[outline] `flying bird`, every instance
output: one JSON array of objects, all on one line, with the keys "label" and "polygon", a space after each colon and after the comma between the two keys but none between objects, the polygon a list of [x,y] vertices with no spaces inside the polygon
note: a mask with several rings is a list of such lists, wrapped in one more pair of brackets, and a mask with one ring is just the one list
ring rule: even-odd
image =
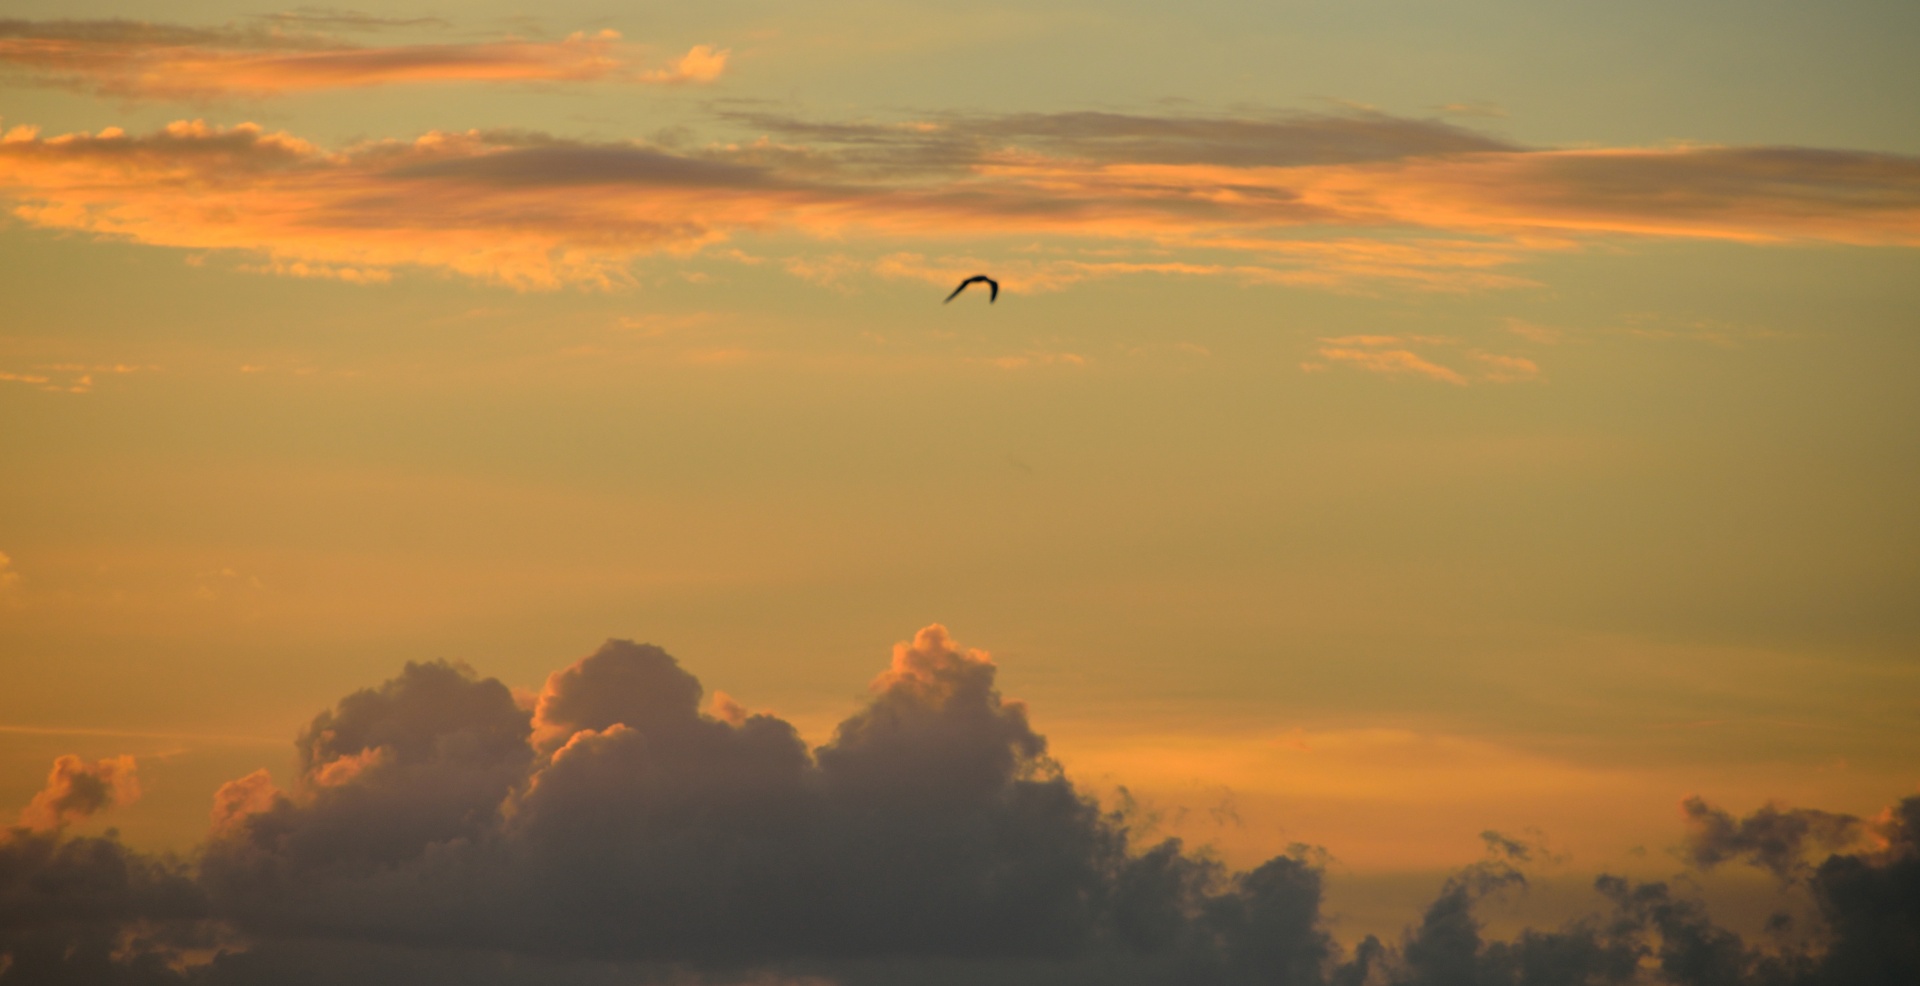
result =
[{"label": "flying bird", "polygon": [[950,302],[959,295],[970,285],[976,283],[984,283],[990,287],[990,304],[997,300],[998,288],[998,282],[985,275],[976,275],[961,282],[945,300],[942,304]]}]

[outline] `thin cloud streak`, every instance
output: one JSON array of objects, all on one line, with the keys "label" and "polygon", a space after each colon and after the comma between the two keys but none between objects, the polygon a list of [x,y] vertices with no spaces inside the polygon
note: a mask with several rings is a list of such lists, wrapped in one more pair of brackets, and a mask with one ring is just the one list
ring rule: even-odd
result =
[{"label": "thin cloud streak", "polygon": [[[1236,139],[1304,142],[1308,165],[1237,164],[1251,149],[1174,132],[1159,151],[1143,143],[1156,132],[1129,117],[1116,144],[1084,122],[1049,131],[1024,116],[1006,127],[1060,145],[1058,153],[1007,142],[982,148],[994,128],[975,122],[966,140],[905,126],[888,128],[883,167],[872,151],[883,131],[862,125],[815,148],[762,141],[677,151],[635,143],[589,143],[521,132],[432,132],[414,141],[374,141],[334,150],[247,123],[226,129],[186,120],[138,137],[116,129],[46,138],[20,125],[0,137],[0,190],[24,222],[147,244],[264,253],[263,272],[378,283],[400,267],[436,268],[524,289],[627,284],[629,263],[648,254],[690,255],[754,231],[892,244],[926,238],[1054,237],[1128,245],[1156,253],[1147,261],[1066,261],[1034,267],[1040,286],[1127,271],[1225,275],[1252,282],[1340,287],[1381,281],[1428,290],[1478,290],[1530,284],[1497,268],[1600,236],[1667,236],[1734,241],[1920,245],[1920,159],[1862,152],[1753,148],[1690,148],[1573,151],[1453,150],[1463,137],[1369,115],[1337,127],[1270,127]],[[1090,141],[1111,159],[1078,153]]]},{"label": "thin cloud streak", "polygon": [[[599,82],[654,83],[711,82],[723,73],[729,52],[701,44],[663,69],[638,68],[636,51],[616,31],[580,32],[556,42],[505,40],[492,42],[371,46],[350,45],[326,35],[267,28],[200,28],[133,21],[44,21],[0,20],[0,66],[10,66],[42,84],[129,98],[202,98],[227,95],[265,96],[305,91],[412,83],[479,82]],[[334,24],[338,18],[310,18],[289,23]]]}]

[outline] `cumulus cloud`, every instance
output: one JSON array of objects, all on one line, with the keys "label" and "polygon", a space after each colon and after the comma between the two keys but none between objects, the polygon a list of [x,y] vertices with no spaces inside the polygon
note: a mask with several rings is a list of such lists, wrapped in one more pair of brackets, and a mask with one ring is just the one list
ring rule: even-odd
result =
[{"label": "cumulus cloud", "polygon": [[666,68],[643,73],[641,77],[647,81],[664,83],[711,82],[719,78],[725,70],[730,53],[729,49],[716,49],[709,45],[695,45],[689,51]]},{"label": "cumulus cloud", "polygon": [[[1070,255],[1026,264],[1035,289],[1117,274],[1163,273],[1333,287],[1384,281],[1427,290],[1474,290],[1530,284],[1500,268],[1601,235],[1679,236],[1754,242],[1809,241],[1920,246],[1920,158],[1859,152],[1705,147],[1544,151],[1515,148],[1443,124],[1375,115],[1249,120],[1059,114],[888,124],[806,124],[752,117],[775,131],[752,141],[673,149],[631,142],[593,143],[522,132],[430,133],[414,141],[373,141],[335,150],[249,124],[223,128],[186,120],[141,136],[116,130],[49,137],[19,125],[0,138],[0,193],[26,223],[163,246],[265,254],[264,271],[377,283],[402,266],[447,270],[523,288],[625,284],[636,257],[692,254],[739,235],[763,231],[889,245],[917,238],[1047,237],[1077,250],[1092,242],[1139,256]],[[695,51],[676,71],[695,78],[725,53]],[[1397,365],[1441,378],[1401,357]]]},{"label": "cumulus cloud", "polygon": [[174,860],[149,856],[124,847],[114,836],[71,838],[60,833],[15,829],[0,836],[0,983],[42,984],[89,983],[172,984],[184,982],[180,969],[193,954],[218,941],[218,929],[208,925],[206,900],[187,867]]},{"label": "cumulus cloud", "polygon": [[[1860,826],[1872,837],[1857,852],[1828,854],[1800,883],[1826,923],[1807,948],[1754,945],[1713,922],[1701,904],[1663,884],[1600,878],[1593,912],[1557,928],[1492,940],[1477,911],[1486,899],[1524,886],[1530,845],[1489,831],[1487,859],[1456,874],[1403,937],[1342,948],[1326,929],[1321,855],[1302,847],[1239,874],[1173,840],[1144,842],[1123,813],[1102,811],[1052,760],[1024,705],[1000,695],[993,659],[934,624],[898,646],[864,702],[815,748],[784,720],[715,696],[661,647],[615,640],[551,676],[531,702],[457,664],[421,662],[317,715],[296,741],[296,774],[284,791],[263,771],[222,786],[196,866],[136,853],[115,840],[17,828],[0,840],[0,982],[198,983],[225,986],[286,982],[549,983],[1068,984],[1195,986],[1462,986],[1466,984],[1664,984],[1668,986],[1870,986],[1912,982],[1919,969],[1920,797]],[[1782,810],[1738,820],[1701,806],[1713,843],[1735,854],[1776,844]],[[74,761],[63,776],[102,775],[106,768]]]},{"label": "cumulus cloud", "polygon": [[123,97],[186,98],[225,95],[269,95],[312,90],[430,82],[711,82],[724,71],[727,53],[698,45],[667,68],[643,70],[616,31],[578,32],[558,42],[511,40],[469,43],[357,46],[309,29],[426,26],[429,20],[395,21],[334,12],[312,11],[272,17],[270,26],[208,28],[127,20],[0,20],[0,66],[10,66],[30,81]]},{"label": "cumulus cloud", "polygon": [[21,813],[20,819],[22,826],[39,831],[54,831],[111,808],[130,804],[139,798],[141,791],[136,775],[136,764],[131,756],[122,756],[88,762],[76,756],[66,755],[56,760],[44,787]]}]

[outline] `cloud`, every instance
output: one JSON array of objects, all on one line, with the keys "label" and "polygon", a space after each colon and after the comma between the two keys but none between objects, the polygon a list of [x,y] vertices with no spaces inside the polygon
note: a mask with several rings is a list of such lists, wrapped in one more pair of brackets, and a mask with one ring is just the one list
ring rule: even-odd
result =
[{"label": "cloud", "polygon": [[316,25],[339,29],[371,31],[410,27],[449,27],[448,21],[435,17],[389,18],[357,11],[326,7],[302,6],[294,10],[265,15],[264,19],[277,23],[301,25]]},{"label": "cloud", "polygon": [[1505,321],[1505,326],[1510,333],[1532,343],[1543,345],[1551,345],[1559,343],[1565,334],[1561,329],[1536,324],[1523,319],[1509,317]]},{"label": "cloud", "polygon": [[129,804],[137,800],[141,793],[133,757],[123,756],[87,762],[76,756],[66,755],[56,760],[43,790],[36,794],[20,816],[20,824],[35,831],[55,831],[108,809]]},{"label": "cloud", "polygon": [[[1713,922],[1702,904],[1664,884],[1600,877],[1592,911],[1559,927],[1492,940],[1477,911],[1487,899],[1524,887],[1530,845],[1489,831],[1486,859],[1455,874],[1397,943],[1368,938],[1348,952],[1331,937],[1323,911],[1324,855],[1301,846],[1239,874],[1173,840],[1144,843],[1124,813],[1101,811],[1054,763],[1025,706],[1000,695],[993,659],[933,624],[898,645],[861,706],[812,749],[786,721],[719,699],[660,647],[615,640],[551,676],[532,702],[458,664],[419,663],[317,715],[296,741],[297,775],[283,791],[262,771],[222,786],[196,866],[133,851],[116,840],[18,828],[0,836],[0,982],[124,982],[242,986],[285,982],[552,983],[1034,984],[1204,986],[1453,986],[1470,983],[1829,986],[1912,982],[1920,966],[1911,931],[1920,924],[1920,796],[1867,823],[1867,848],[1825,856],[1799,884],[1825,922],[1816,934],[1760,946]],[[1774,842],[1741,834],[1779,831],[1783,809],[1736,821],[1703,806],[1694,812],[1736,853]],[[63,758],[69,776],[102,775],[103,765]]]},{"label": "cloud", "polygon": [[151,98],[200,98],[224,95],[264,96],[315,90],[433,82],[711,82],[724,71],[727,53],[701,44],[664,70],[640,70],[617,32],[577,33],[557,42],[513,41],[361,47],[303,29],[317,27],[359,29],[430,23],[393,21],[347,13],[279,14],[273,27],[205,28],[124,20],[0,21],[0,66],[11,66],[39,83],[124,97]]},{"label": "cloud", "polygon": [[1458,372],[1427,360],[1407,349],[1389,348],[1361,348],[1328,344],[1321,346],[1317,351],[1320,357],[1334,362],[1349,364],[1370,372],[1392,375],[1413,374],[1460,386],[1468,385],[1468,379]]},{"label": "cloud", "polygon": [[1472,376],[1428,359],[1408,347],[1412,345],[1433,346],[1452,346],[1456,340],[1439,337],[1364,335],[1321,338],[1317,355],[1328,362],[1307,361],[1300,364],[1303,372],[1325,372],[1330,363],[1347,365],[1370,372],[1388,375],[1414,375],[1460,386],[1476,383],[1509,383],[1539,379],[1541,369],[1532,359],[1473,350],[1465,355],[1480,365]]},{"label": "cloud", "polygon": [[730,53],[729,49],[716,49],[708,45],[695,45],[683,56],[665,69],[643,73],[642,78],[649,82],[670,83],[683,83],[688,82],[705,83],[717,80],[725,70]]},{"label": "cloud", "polygon": [[1471,357],[1483,364],[1482,374],[1484,379],[1491,382],[1510,382],[1536,379],[1540,373],[1539,367],[1533,360],[1523,357],[1480,352],[1471,353]]},{"label": "cloud", "polygon": [[22,383],[46,392],[77,394],[90,393],[95,385],[95,374],[122,375],[161,369],[156,366],[119,364],[54,363],[35,365],[34,372],[20,373],[0,371],[0,382]]},{"label": "cloud", "polygon": [[982,165],[1039,152],[1050,157],[1095,161],[1183,165],[1210,164],[1252,168],[1394,160],[1411,157],[1514,149],[1511,144],[1437,121],[1408,119],[1376,113],[1279,115],[1260,117],[1151,116],[1102,112],[1025,113],[995,116],[950,114],[930,120],[895,123],[843,123],[807,121],[768,112],[732,111],[722,115],[757,131],[831,147],[858,164],[915,169]]},{"label": "cloud", "polygon": [[1865,832],[1860,818],[1810,809],[1786,809],[1770,804],[1741,820],[1695,796],[1681,803],[1688,827],[1685,845],[1689,862],[1707,869],[1735,859],[1766,869],[1784,881],[1803,875],[1809,869],[1808,854],[1822,850],[1831,853],[1855,844]]},{"label": "cloud", "polygon": [[15,829],[0,835],[0,983],[73,983],[184,984],[178,969],[196,952],[218,941],[218,929],[207,922],[207,902],[188,868],[177,861],[146,855],[125,847],[110,833],[105,837],[71,837],[58,832]]},{"label": "cloud", "polygon": [[1141,251],[1140,259],[1088,256],[1024,261],[1035,290],[1115,274],[1170,273],[1324,287],[1386,282],[1424,290],[1479,290],[1531,284],[1498,268],[1599,235],[1667,235],[1749,241],[1817,241],[1920,246],[1920,159],[1855,152],[1740,148],[1565,151],[1487,149],[1450,127],[1371,114],[1290,122],[1015,116],[911,127],[874,124],[792,127],[821,137],[812,147],[753,141],[677,150],[631,142],[592,143],[521,132],[430,133],[414,141],[373,141],[331,151],[288,133],[183,121],[144,136],[107,130],[51,137],[17,126],[0,139],[0,193],[26,223],[181,249],[245,251],[268,258],[258,271],[375,282],[406,266],[450,271],[522,288],[624,285],[634,259],[651,255],[691,256],[739,235],[788,233],[889,248],[917,238],[984,241],[1013,237]]}]

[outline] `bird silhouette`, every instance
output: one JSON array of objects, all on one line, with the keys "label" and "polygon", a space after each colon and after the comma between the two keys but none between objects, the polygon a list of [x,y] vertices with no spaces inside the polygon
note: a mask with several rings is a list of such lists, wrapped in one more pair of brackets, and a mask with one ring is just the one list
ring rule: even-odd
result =
[{"label": "bird silhouette", "polygon": [[998,288],[998,282],[985,275],[976,275],[961,282],[945,300],[942,304],[950,302],[964,291],[969,285],[982,282],[988,285],[990,290],[990,304],[997,300]]}]

